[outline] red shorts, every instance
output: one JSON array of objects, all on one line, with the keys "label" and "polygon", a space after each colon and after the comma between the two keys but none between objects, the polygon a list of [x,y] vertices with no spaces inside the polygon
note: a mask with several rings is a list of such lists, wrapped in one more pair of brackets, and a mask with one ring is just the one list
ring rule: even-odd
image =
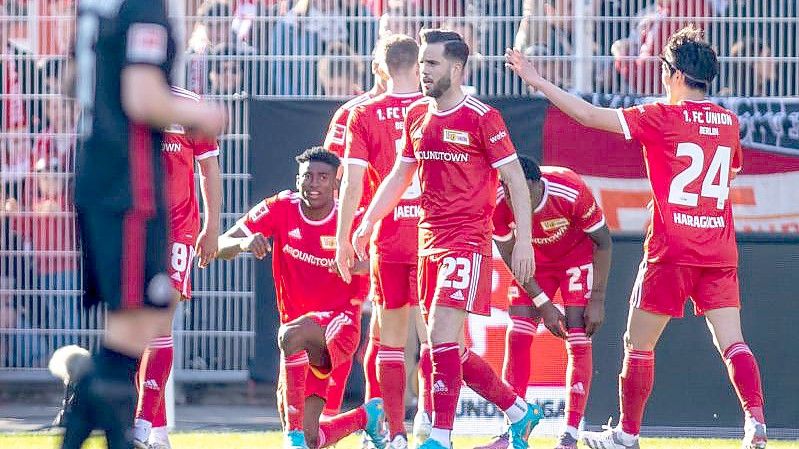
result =
[{"label": "red shorts", "polygon": [[404,263],[383,261],[379,256],[373,255],[371,259],[371,283],[372,299],[375,303],[383,306],[387,309],[396,309],[408,305],[414,306],[418,304],[418,269],[416,263]]},{"label": "red shorts", "polygon": [[492,258],[481,254],[462,250],[448,251],[419,257],[418,277],[420,305],[423,315],[427,316],[433,305],[449,307],[464,310],[470,313],[489,316],[490,310],[492,279]]},{"label": "red shorts", "polygon": [[[593,268],[592,263],[586,264],[566,269],[553,270],[545,268],[537,268],[535,275],[535,280],[548,297],[554,300],[558,291],[565,307],[586,307],[590,298],[593,280]],[[511,306],[533,306],[532,299],[526,294],[511,295]],[[514,281],[513,286],[518,284]]]},{"label": "red shorts", "polygon": [[169,253],[168,274],[172,281],[174,288],[181,294],[182,298],[190,299],[192,291],[191,286],[191,274],[195,253],[194,245],[196,239],[190,234],[183,233],[176,236],[173,235],[169,245]]},{"label": "red shorts", "polygon": [[331,372],[341,365],[351,361],[360,341],[360,321],[359,310],[349,310],[344,312],[313,312],[305,315],[325,329],[325,337],[327,350],[329,354],[331,363],[330,370],[321,370],[312,366],[310,370],[317,377],[324,380],[326,385]]},{"label": "red shorts", "polygon": [[693,302],[695,315],[702,316],[706,311],[728,307],[740,307],[740,295],[736,267],[710,267],[678,265],[665,263],[649,263],[645,260],[641,264],[633,288],[630,301],[632,307],[658,314],[679,318],[683,317],[685,304],[689,298]]}]

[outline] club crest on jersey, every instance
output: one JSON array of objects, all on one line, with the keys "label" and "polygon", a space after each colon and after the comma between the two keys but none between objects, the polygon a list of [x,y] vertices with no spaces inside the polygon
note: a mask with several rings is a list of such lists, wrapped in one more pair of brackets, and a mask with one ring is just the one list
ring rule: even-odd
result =
[{"label": "club crest on jersey", "polygon": [[165,129],[164,132],[168,133],[177,134],[185,134],[185,129],[183,126],[176,124],[172,124]]},{"label": "club crest on jersey", "polygon": [[560,217],[562,218],[559,218],[543,221],[541,223],[542,228],[546,231],[550,231],[559,228],[564,227],[568,227],[569,223],[568,219]]},{"label": "club crest on jersey", "polygon": [[336,248],[336,243],[335,236],[320,236],[320,243],[323,249],[326,250],[335,250]]},{"label": "club crest on jersey", "polygon": [[462,145],[469,145],[470,141],[468,132],[463,131],[444,129],[443,132],[443,141],[449,143],[457,144]]}]

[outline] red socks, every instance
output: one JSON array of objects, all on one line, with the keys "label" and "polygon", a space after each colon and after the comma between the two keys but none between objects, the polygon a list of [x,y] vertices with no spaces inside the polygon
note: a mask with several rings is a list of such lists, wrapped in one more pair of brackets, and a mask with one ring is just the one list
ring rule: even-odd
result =
[{"label": "red socks", "polygon": [[463,381],[474,391],[487,400],[495,404],[502,410],[506,410],[513,406],[518,395],[505,383],[499,378],[490,366],[480,357],[468,349],[462,356]]},{"label": "red socks", "polygon": [[759,369],[753,354],[747,344],[739,342],[731,345],[724,351],[723,358],[728,370],[728,374],[738,396],[746,416],[754,419],[760,423],[765,424],[763,408],[764,403]]},{"label": "red socks", "polygon": [[420,358],[418,368],[419,390],[419,401],[421,401],[421,405],[419,408],[425,412],[430,416],[432,416],[433,407],[432,400],[432,374],[433,370],[430,344],[422,343],[420,347]]},{"label": "red socks", "polygon": [[405,361],[404,348],[397,347],[380,346],[377,357],[377,368],[378,380],[381,386],[386,416],[391,439],[398,434],[405,433],[404,422],[404,398],[406,383]]},{"label": "red socks", "polygon": [[309,362],[307,354],[304,350],[289,356],[281,354],[284,358],[281,362],[281,378],[280,380],[283,384],[283,408],[285,415],[284,421],[287,426],[284,431],[303,430],[304,407],[305,401],[305,385],[308,372]]},{"label": "red socks", "polygon": [[619,389],[621,409],[621,425],[624,432],[633,435],[639,435],[645,406],[652,389],[654,381],[654,351],[626,350],[622,371],[619,377]]},{"label": "red socks", "polygon": [[365,401],[368,401],[374,398],[382,397],[377,375],[377,357],[380,347],[380,340],[376,337],[370,337],[364,356],[365,386]]},{"label": "red socks", "polygon": [[164,396],[167,382],[173,364],[173,339],[170,335],[156,338],[152,341],[143,354],[137,375],[137,382],[139,390],[139,397],[136,418],[151,423],[152,427],[166,427],[166,412]]},{"label": "red socks", "polygon": [[432,419],[434,428],[451,430],[453,427],[461,384],[463,379],[462,368],[459,355],[459,343],[445,343],[444,344],[434,345],[432,349],[432,364],[433,368],[432,383],[433,412]]},{"label": "red socks", "polygon": [[592,341],[586,336],[584,328],[571,328],[568,332],[567,344],[568,362],[566,377],[566,384],[570,389],[566,406],[567,426],[577,429],[583,416],[590,390],[592,375]]},{"label": "red socks", "polygon": [[352,361],[347,361],[334,369],[331,374],[329,379],[327,391],[327,400],[323,411],[323,415],[332,417],[340,413],[343,402],[343,398],[352,366]]},{"label": "red socks", "polygon": [[320,421],[319,432],[319,447],[323,448],[332,446],[344,438],[358,430],[363,429],[366,425],[367,418],[365,410],[362,406],[355,409],[328,419],[324,419]]},{"label": "red socks", "polygon": [[512,321],[506,332],[506,351],[503,368],[503,379],[511,385],[517,395],[524,398],[526,395],[530,374],[530,366],[531,358],[530,349],[536,332],[537,324],[534,319],[523,317],[512,317]]}]

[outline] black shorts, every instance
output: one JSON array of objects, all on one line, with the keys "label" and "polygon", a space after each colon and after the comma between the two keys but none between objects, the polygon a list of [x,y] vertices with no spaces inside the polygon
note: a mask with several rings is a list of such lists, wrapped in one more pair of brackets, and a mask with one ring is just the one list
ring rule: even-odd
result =
[{"label": "black shorts", "polygon": [[167,255],[168,247],[166,214],[162,212],[148,218],[134,211],[122,212],[79,208],[77,216],[82,248],[84,305],[88,307],[104,302],[109,310],[122,310],[146,307],[165,308],[175,299],[175,291],[167,274]]}]

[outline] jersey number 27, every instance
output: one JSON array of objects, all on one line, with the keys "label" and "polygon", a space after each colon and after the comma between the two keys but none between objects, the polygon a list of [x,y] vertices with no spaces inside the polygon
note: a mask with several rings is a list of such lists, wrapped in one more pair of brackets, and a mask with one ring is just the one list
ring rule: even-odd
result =
[{"label": "jersey number 27", "polygon": [[[670,185],[668,202],[672,204],[694,207],[698,205],[699,197],[715,198],[717,209],[723,209],[729,194],[729,181],[731,158],[731,147],[718,146],[705,173],[703,173],[705,158],[705,153],[699,145],[689,142],[685,142],[677,144],[676,157],[688,157],[692,160],[687,168],[675,176]],[[700,177],[704,175],[700,192],[696,193],[686,191],[687,186]]]}]

